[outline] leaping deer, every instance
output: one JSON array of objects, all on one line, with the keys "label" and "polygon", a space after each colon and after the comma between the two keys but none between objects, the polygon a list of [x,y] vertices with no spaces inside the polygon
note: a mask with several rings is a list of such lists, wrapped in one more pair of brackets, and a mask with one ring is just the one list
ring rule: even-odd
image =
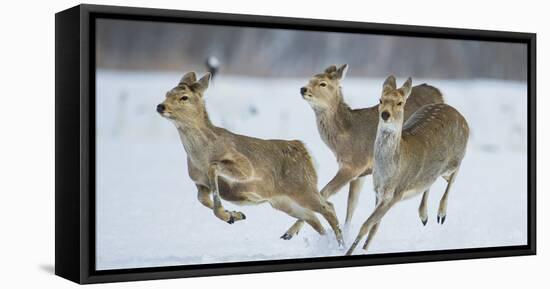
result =
[{"label": "leaping deer", "polygon": [[217,127],[210,122],[203,98],[210,81],[209,72],[197,82],[195,73],[191,72],[184,75],[177,86],[167,92],[165,100],[157,106],[157,112],[174,123],[187,154],[188,172],[198,190],[198,199],[205,206],[212,210],[216,217],[230,224],[247,218],[242,212],[228,211],[222,205],[222,199],[238,204],[256,204],[267,202],[274,208],[311,225],[320,234],[325,234],[325,230],[314,213],[319,213],[326,219],[332,228],[339,244],[343,246],[342,236],[333,206],[320,195],[317,189],[317,176],[310,156],[302,141],[266,140],[235,134],[223,128]]},{"label": "leaping deer", "polygon": [[430,187],[441,175],[448,183],[444,194],[440,201],[437,219],[442,225],[445,220],[448,194],[458,172],[465,153],[469,135],[469,127],[463,116],[455,108],[443,103],[429,104],[422,107],[413,114],[408,120],[404,123],[404,108],[411,91],[412,81],[409,77],[400,89],[396,88],[395,77],[389,76],[384,83],[379,106],[379,120],[374,148],[373,182],[377,197],[377,203],[373,212],[363,224],[358,235],[346,254],[351,255],[362,238],[368,233],[368,237],[362,249],[367,249],[375,234],[382,218],[393,205],[400,201],[423,193],[420,209],[420,216],[427,219],[426,204]]}]

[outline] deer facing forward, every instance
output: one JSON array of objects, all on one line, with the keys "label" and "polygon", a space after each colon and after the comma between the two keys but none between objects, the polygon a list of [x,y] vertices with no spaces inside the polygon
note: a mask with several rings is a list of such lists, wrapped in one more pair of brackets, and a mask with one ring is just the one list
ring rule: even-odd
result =
[{"label": "deer facing forward", "polygon": [[311,225],[318,233],[325,234],[325,230],[314,213],[319,213],[326,219],[332,228],[339,244],[343,246],[343,240],[333,206],[320,195],[317,189],[317,176],[310,155],[301,141],[273,140],[265,140],[236,134],[212,124],[206,110],[203,96],[209,84],[210,74],[208,73],[197,82],[194,71],[184,75],[177,86],[167,92],[165,100],[157,106],[157,112],[174,123],[187,154],[188,172],[198,190],[198,199],[205,206],[212,210],[216,217],[230,224],[247,218],[242,212],[228,211],[222,205],[222,199],[238,204],[256,204],[267,202],[274,208]]},{"label": "deer facing forward", "polygon": [[[344,79],[349,65],[345,64],[338,67],[332,65],[325,69],[323,73],[314,75],[305,86],[300,89],[300,93],[312,108],[315,114],[318,130],[322,140],[330,149],[336,157],[339,168],[337,173],[321,191],[321,194],[327,198],[338,192],[342,187],[349,183],[349,191],[346,217],[345,221],[346,227],[350,224],[365,177],[372,173],[373,159],[373,150],[378,122],[378,105],[360,109],[352,109],[345,103],[340,82]],[[405,107],[405,120],[419,108],[426,104],[443,102],[443,97],[438,89],[425,83],[412,88],[410,99]],[[303,224],[297,224],[282,237],[289,240]]]},{"label": "deer facing forward", "polygon": [[375,234],[381,219],[392,206],[402,200],[423,193],[420,212],[421,218],[426,215],[426,205],[429,189],[440,175],[447,181],[447,186],[440,203],[437,219],[442,225],[445,220],[448,194],[454,181],[465,153],[469,135],[469,127],[463,116],[454,108],[443,103],[425,105],[418,110],[404,123],[404,106],[411,92],[412,78],[407,79],[401,88],[396,88],[395,77],[389,76],[384,83],[379,108],[379,120],[374,148],[374,158],[373,177],[374,189],[377,195],[377,203],[373,212],[363,224],[356,239],[346,254],[350,256],[362,238],[368,233],[368,237],[362,249],[366,250]]}]

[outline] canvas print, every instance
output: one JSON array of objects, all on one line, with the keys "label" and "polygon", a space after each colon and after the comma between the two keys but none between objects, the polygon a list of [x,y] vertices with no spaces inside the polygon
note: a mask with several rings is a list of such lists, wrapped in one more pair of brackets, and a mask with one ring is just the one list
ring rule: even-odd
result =
[{"label": "canvas print", "polygon": [[527,245],[527,69],[527,45],[518,43],[233,26],[109,19],[98,18],[95,25],[96,115],[95,270],[102,270],[340,256]]}]

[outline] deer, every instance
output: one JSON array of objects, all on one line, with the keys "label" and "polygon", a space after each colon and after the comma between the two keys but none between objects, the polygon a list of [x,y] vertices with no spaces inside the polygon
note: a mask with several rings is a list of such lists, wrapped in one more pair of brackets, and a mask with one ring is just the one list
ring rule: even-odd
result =
[{"label": "deer", "polygon": [[377,198],[377,203],[374,210],[362,225],[356,238],[345,255],[351,255],[362,238],[368,233],[363,249],[366,251],[376,232],[382,218],[394,204],[402,200],[408,199],[423,193],[421,208],[425,209],[428,195],[431,186],[440,176],[447,181],[447,186],[439,204],[437,222],[443,224],[446,217],[447,203],[449,192],[454,182],[465,154],[469,136],[469,126],[464,117],[453,107],[444,103],[427,104],[418,109],[406,122],[404,108],[411,93],[412,80],[410,76],[400,88],[396,88],[396,78],[391,75],[384,81],[379,107],[379,119],[374,147],[373,183]]},{"label": "deer", "polygon": [[[344,64],[339,67],[332,65],[325,69],[323,73],[317,74],[311,78],[306,86],[301,87],[300,92],[303,98],[311,107],[315,114],[318,131],[324,143],[328,146],[335,156],[339,168],[335,176],[322,188],[321,193],[327,199],[336,193],[349,183],[348,201],[344,228],[348,228],[351,222],[364,181],[365,177],[372,173],[373,161],[373,150],[378,122],[378,105],[360,109],[351,109],[344,100],[341,84],[348,70],[348,65]],[[442,93],[436,88],[425,83],[412,88],[410,100],[405,107],[405,119],[423,105],[431,103],[444,103]],[[304,222],[299,222],[281,237],[290,240],[293,235],[297,234]]]},{"label": "deer", "polygon": [[339,246],[343,247],[343,239],[333,205],[321,196],[317,187],[317,176],[311,156],[303,143],[297,140],[261,139],[237,134],[212,124],[210,120],[205,106],[204,95],[209,85],[211,74],[207,73],[197,81],[195,72],[189,72],[184,75],[176,86],[167,92],[164,101],[157,105],[156,111],[163,117],[171,121],[176,127],[187,156],[188,174],[197,187],[199,202],[212,211],[217,218],[230,224],[246,219],[245,213],[237,211],[229,211],[224,208],[222,199],[238,205],[252,205],[267,202],[274,208],[308,224],[321,235],[325,235],[326,231],[316,215],[317,213],[324,217],[334,232]]}]

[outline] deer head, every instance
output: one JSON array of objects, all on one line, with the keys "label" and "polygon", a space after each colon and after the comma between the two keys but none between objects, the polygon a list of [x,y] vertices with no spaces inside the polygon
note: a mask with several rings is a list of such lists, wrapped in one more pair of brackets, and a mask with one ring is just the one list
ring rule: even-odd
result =
[{"label": "deer head", "polygon": [[207,114],[203,97],[204,93],[208,87],[211,75],[207,73],[200,79],[197,82],[195,72],[189,72],[184,75],[177,86],[176,86],[166,93],[165,100],[157,106],[157,112],[164,117],[170,119],[183,126],[194,126],[199,125],[207,119]]},{"label": "deer head", "polygon": [[396,88],[396,78],[391,74],[384,82],[379,106],[378,107],[380,120],[379,123],[388,127],[398,127],[403,124],[404,113],[404,109],[406,101],[411,92],[412,84],[412,80],[410,76],[400,88]]},{"label": "deer head", "polygon": [[349,66],[345,64],[337,68],[335,65],[329,66],[324,72],[313,76],[309,81],[307,85],[301,88],[300,92],[303,98],[315,109],[327,109],[336,106],[342,100],[340,81],[343,80]]}]

